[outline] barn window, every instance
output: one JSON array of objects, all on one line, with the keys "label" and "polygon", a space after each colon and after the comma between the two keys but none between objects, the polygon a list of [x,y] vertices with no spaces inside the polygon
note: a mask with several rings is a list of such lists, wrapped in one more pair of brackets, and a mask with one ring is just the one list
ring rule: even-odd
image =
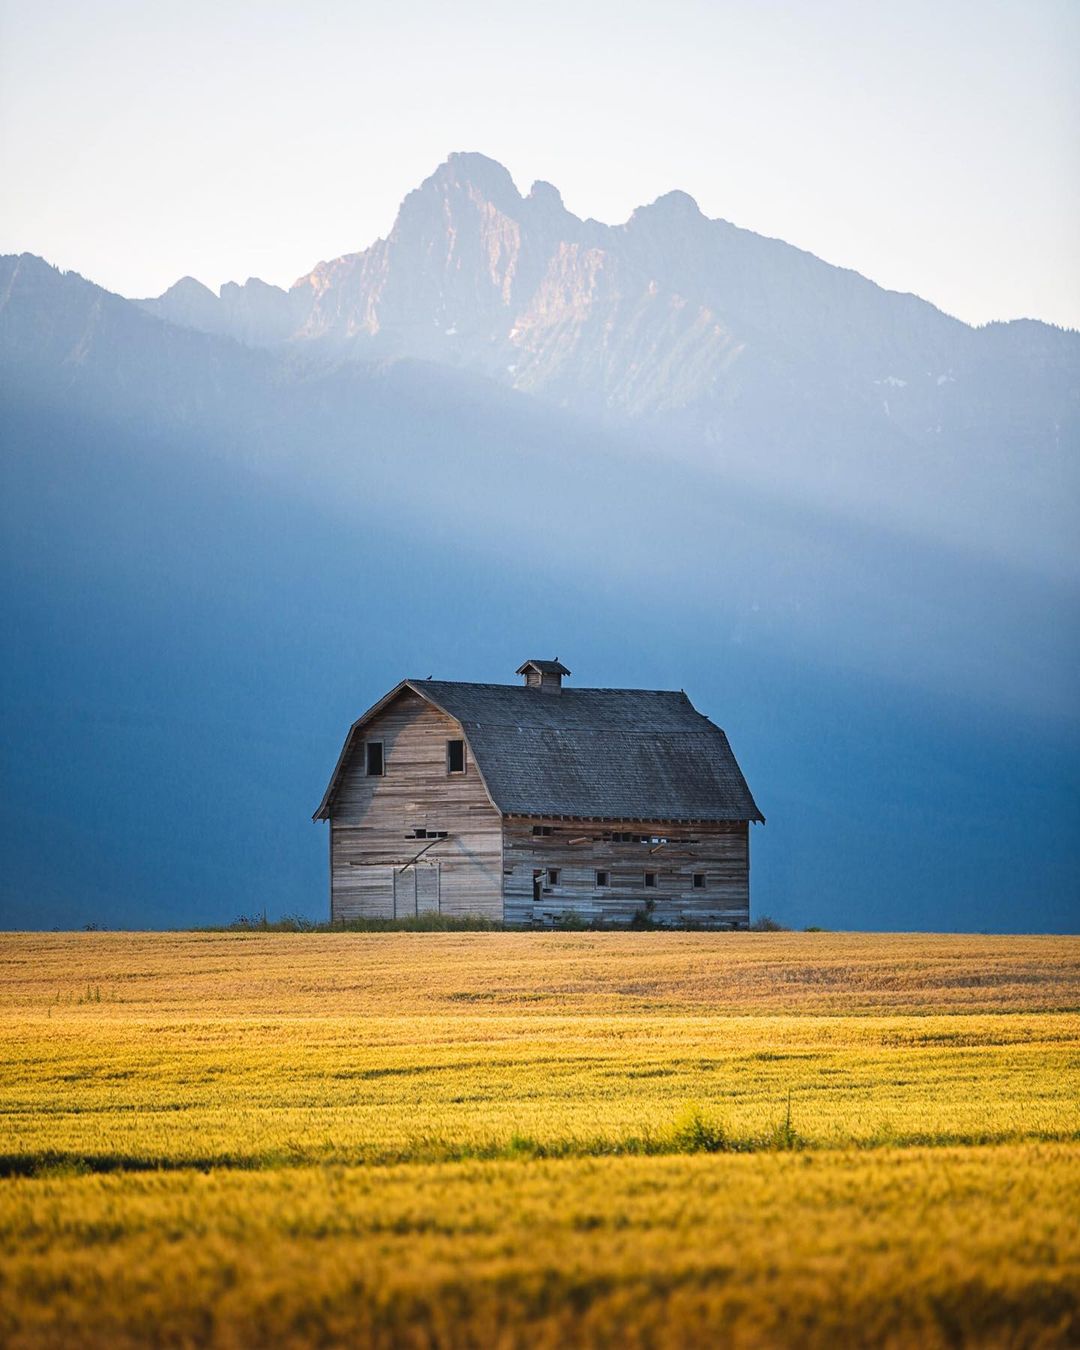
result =
[{"label": "barn window", "polygon": [[553,831],[553,827],[546,825],[533,825],[532,830],[533,836],[541,836],[546,837],[551,835]]},{"label": "barn window", "polygon": [[703,889],[705,886],[705,874],[703,873],[697,872],[693,874],[693,887],[696,889]]},{"label": "barn window", "polygon": [[463,774],[465,770],[465,742],[461,739],[447,740],[447,771],[451,774]]},{"label": "barn window", "polygon": [[553,887],[558,885],[559,881],[559,869],[549,868],[547,871],[547,882],[549,886]]},{"label": "barn window", "polygon": [[647,871],[644,874],[644,884],[645,888],[655,888],[657,880],[657,872]]},{"label": "barn window", "polygon": [[368,741],[365,746],[366,756],[366,776],[384,776],[384,762],[383,743],[379,741]]},{"label": "barn window", "polygon": [[597,870],[595,874],[595,883],[597,888],[603,888],[609,886],[609,873],[605,870]]}]

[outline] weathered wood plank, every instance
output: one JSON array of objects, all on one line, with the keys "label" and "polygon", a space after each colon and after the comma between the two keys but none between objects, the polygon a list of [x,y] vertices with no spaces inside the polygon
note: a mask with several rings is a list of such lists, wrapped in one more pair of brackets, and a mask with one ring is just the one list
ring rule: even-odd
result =
[{"label": "weathered wood plank", "polygon": [[[506,922],[521,924],[554,922],[562,913],[573,912],[587,921],[628,922],[651,901],[654,922],[691,922],[726,927],[745,927],[749,921],[749,834],[747,821],[686,824],[657,821],[575,822],[560,818],[507,817],[503,822],[503,867]],[[543,873],[538,897],[533,894],[536,872]],[[694,873],[703,874],[704,886],[694,887]],[[655,886],[646,886],[645,872],[655,874]],[[607,873],[607,885],[598,885],[597,872]],[[550,868],[559,873],[555,885],[548,880]],[[534,834],[534,829],[550,830],[550,834]]]}]

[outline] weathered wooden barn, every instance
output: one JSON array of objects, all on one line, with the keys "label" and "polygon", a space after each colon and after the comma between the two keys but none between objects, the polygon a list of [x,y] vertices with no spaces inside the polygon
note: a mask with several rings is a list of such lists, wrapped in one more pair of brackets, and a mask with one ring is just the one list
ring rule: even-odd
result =
[{"label": "weathered wooden barn", "polygon": [[589,920],[625,923],[641,912],[660,922],[745,927],[749,920],[749,824],[763,820],[722,730],[694,708],[684,692],[562,687],[570,672],[557,661],[529,660],[520,667],[521,685],[499,685],[408,679],[401,682],[352,725],[315,819],[330,822],[330,918],[401,917],[436,911],[451,915],[480,915],[518,925],[545,925],[571,912]]}]

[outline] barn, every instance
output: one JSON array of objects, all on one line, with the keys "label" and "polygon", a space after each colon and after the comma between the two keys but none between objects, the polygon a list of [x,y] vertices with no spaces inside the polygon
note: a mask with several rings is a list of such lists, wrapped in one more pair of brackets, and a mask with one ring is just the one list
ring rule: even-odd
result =
[{"label": "barn", "polygon": [[314,820],[329,823],[330,914],[333,922],[364,917],[398,918],[433,912],[457,916],[478,915],[520,926],[550,926],[572,913],[586,920],[625,924],[641,913],[657,922],[743,929],[749,922],[749,825],[762,817],[722,730],[695,709],[683,691],[563,687],[570,672],[559,661],[532,659],[520,665],[515,686],[406,678],[352,724]]}]

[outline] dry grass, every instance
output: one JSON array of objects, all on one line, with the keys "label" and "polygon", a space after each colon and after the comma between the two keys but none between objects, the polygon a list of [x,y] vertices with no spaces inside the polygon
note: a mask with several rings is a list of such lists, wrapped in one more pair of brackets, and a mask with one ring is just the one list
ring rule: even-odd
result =
[{"label": "dry grass", "polygon": [[0,1195],[0,1235],[6,1248],[0,1338],[8,1347],[187,1345],[249,1346],[333,1344],[476,1347],[838,1345],[1073,1345],[1080,1309],[1080,1257],[1072,1202],[1080,1191],[1080,1159],[1075,1149],[1043,1146],[973,1150],[610,1159],[367,1169],[299,1169],[262,1173],[161,1174],[9,1181]]},{"label": "dry grass", "polygon": [[0,1010],[44,1011],[57,999],[71,1007],[101,998],[99,1013],[168,1015],[362,1015],[459,1013],[472,1000],[488,1009],[559,1013],[844,1014],[1080,1011],[1080,938],[897,934],[507,933],[280,934],[244,933],[0,935]]},{"label": "dry grass", "polygon": [[0,1343],[21,1346],[331,1344],[445,1346],[880,1344],[1066,1346],[1080,1337],[1080,942],[1075,939],[763,934],[490,934],[342,934],[16,935],[0,941]]}]

